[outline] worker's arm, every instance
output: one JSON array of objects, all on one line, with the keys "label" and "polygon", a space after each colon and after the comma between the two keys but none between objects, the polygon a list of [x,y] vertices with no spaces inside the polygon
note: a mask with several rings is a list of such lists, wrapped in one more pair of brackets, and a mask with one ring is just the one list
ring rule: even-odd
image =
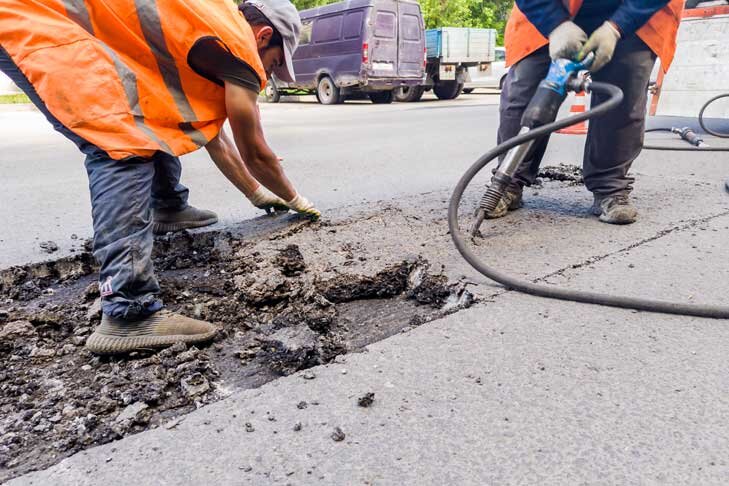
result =
[{"label": "worker's arm", "polygon": [[528,19],[543,35],[549,39],[549,52],[552,59],[566,58],[571,59],[575,58],[587,40],[587,34],[572,21],[569,13],[561,0],[517,0],[516,4]]},{"label": "worker's arm", "polygon": [[284,201],[266,191],[251,174],[239,154],[235,146],[222,128],[219,135],[205,146],[212,160],[229,181],[249,199],[254,206],[267,211],[289,209]]},{"label": "worker's arm", "polygon": [[516,4],[521,11],[543,36],[548,37],[562,23],[570,20],[570,15],[561,0],[516,0]]},{"label": "worker's arm", "polygon": [[639,29],[658,11],[669,3],[669,0],[625,0],[612,16],[610,20],[619,30],[623,38],[627,37]]},{"label": "worker's arm", "polygon": [[257,104],[257,94],[250,90],[229,82],[225,80],[225,100],[227,113],[237,148],[251,175],[259,182],[285,201],[288,207],[296,211],[317,218],[321,215],[312,203],[298,193],[286,176],[277,157],[267,144],[260,123],[260,116]]},{"label": "worker's arm", "polygon": [[584,59],[590,52],[594,52],[595,57],[590,70],[596,72],[612,60],[617,44],[620,39],[631,35],[642,26],[660,9],[667,4],[668,0],[628,0],[623,2],[613,16],[591,34],[589,40],[585,43],[578,56],[579,59]]}]

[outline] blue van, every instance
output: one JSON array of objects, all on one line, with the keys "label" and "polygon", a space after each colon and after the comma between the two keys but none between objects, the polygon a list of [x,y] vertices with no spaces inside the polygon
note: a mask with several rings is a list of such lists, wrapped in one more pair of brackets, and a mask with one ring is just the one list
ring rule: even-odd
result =
[{"label": "blue van", "polygon": [[270,101],[277,102],[282,94],[316,94],[320,103],[328,105],[340,103],[349,98],[368,98],[375,103],[392,103],[394,89],[421,85],[425,78],[425,31],[420,5],[416,0],[349,0],[300,12],[303,26],[299,46],[293,57],[296,81],[288,84],[276,79],[270,82],[266,94]]}]

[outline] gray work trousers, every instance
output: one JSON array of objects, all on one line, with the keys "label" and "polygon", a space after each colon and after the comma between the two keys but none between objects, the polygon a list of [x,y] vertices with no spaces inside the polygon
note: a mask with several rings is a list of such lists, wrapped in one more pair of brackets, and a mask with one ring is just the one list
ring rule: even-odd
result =
[{"label": "gray work trousers", "polygon": [[[592,75],[593,80],[613,84],[621,88],[624,93],[624,100],[617,108],[604,116],[590,120],[583,158],[584,181],[588,190],[598,195],[625,194],[631,192],[634,179],[627,175],[633,162],[641,152],[644,136],[648,83],[657,56],[635,34],[619,42],[611,62]],[[517,63],[510,69],[501,94],[500,123],[498,134],[498,144],[517,135],[521,127],[522,115],[540,83],[546,76],[551,62],[547,45]],[[514,183],[521,186],[530,185],[536,180],[540,165],[548,144],[549,136],[535,142],[534,148],[517,172]],[[593,93],[591,99],[592,106],[597,106],[605,100],[603,96]]]},{"label": "gray work trousers", "polygon": [[120,160],[111,159],[106,152],[75,134],[52,115],[27,78],[18,68],[5,50],[0,46],[0,69],[8,75],[46,117],[56,130],[75,143],[86,156],[85,164],[89,180],[94,232],[93,253],[100,266],[100,286],[103,312],[110,316],[130,320],[140,319],[161,309],[162,303],[158,296],[160,289],[154,273],[152,258],[153,240],[151,208],[182,209],[186,208],[189,190],[180,184],[181,167],[179,159],[163,152],[158,152],[150,159],[135,158]]}]

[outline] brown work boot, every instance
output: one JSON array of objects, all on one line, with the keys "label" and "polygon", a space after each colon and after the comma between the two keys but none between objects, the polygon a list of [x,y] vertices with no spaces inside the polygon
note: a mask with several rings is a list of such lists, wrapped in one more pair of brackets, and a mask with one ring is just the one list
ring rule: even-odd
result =
[{"label": "brown work boot", "polygon": [[594,194],[594,203],[592,209],[594,215],[599,216],[599,220],[606,223],[622,225],[627,224],[632,224],[637,220],[638,212],[631,202],[628,194],[602,195]]},{"label": "brown work boot", "polygon": [[494,210],[486,214],[486,219],[495,219],[503,217],[510,211],[518,209],[522,207],[522,202],[523,188],[519,186],[520,187],[509,187]]},{"label": "brown work boot", "polygon": [[163,235],[169,232],[173,232],[212,225],[218,222],[218,217],[213,211],[198,209],[192,206],[188,206],[182,210],[176,209],[153,209],[153,232],[157,235]]},{"label": "brown work boot", "polygon": [[178,314],[163,310],[139,321],[127,321],[103,315],[101,324],[87,340],[86,348],[94,354],[121,354],[136,351],[165,348],[179,342],[190,344],[204,343],[213,339],[218,329],[210,323],[189,318]]}]

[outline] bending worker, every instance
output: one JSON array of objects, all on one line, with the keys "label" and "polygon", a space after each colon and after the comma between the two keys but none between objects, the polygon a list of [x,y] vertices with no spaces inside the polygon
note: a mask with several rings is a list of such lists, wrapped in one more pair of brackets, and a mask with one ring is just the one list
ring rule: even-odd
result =
[{"label": "bending worker", "polygon": [[[296,48],[301,24],[296,8],[287,0],[259,0],[246,2],[239,9],[229,0],[4,0],[0,5],[0,67],[30,98],[52,124],[85,154],[90,187],[94,233],[94,255],[100,264],[100,287],[103,313],[102,322],[85,344],[94,353],[113,353],[168,346],[179,341],[197,343],[212,340],[217,329],[210,324],[163,310],[152,262],[153,232],[165,232],[208,225],[218,221],[214,213],[187,205],[188,190],[180,184],[180,156],[205,146],[216,166],[254,205],[262,209],[287,208],[315,218],[320,214],[310,202],[298,194],[265,141],[260,124],[257,97],[272,72],[284,80],[293,80],[292,56]],[[221,130],[226,118],[231,123],[233,142]]]},{"label": "bending worker", "polygon": [[[505,35],[507,65],[511,65],[501,95],[500,120],[498,144],[519,134],[521,116],[541,81],[546,77],[551,59],[582,59],[592,51],[596,58],[591,69],[594,80],[613,84],[621,88],[625,96],[618,108],[603,116],[590,120],[583,161],[585,186],[594,194],[593,212],[603,223],[628,224],[636,221],[637,211],[629,199],[634,179],[628,176],[628,171],[643,146],[648,83],[657,55],[661,60],[662,70],[667,70],[674,56],[677,32],[684,0],[569,0],[517,0],[507,25]],[[547,137],[537,142],[496,209],[488,217],[497,218],[521,206],[523,187],[535,182],[548,142]],[[592,104],[597,105],[604,101],[601,95],[592,93]]]}]

